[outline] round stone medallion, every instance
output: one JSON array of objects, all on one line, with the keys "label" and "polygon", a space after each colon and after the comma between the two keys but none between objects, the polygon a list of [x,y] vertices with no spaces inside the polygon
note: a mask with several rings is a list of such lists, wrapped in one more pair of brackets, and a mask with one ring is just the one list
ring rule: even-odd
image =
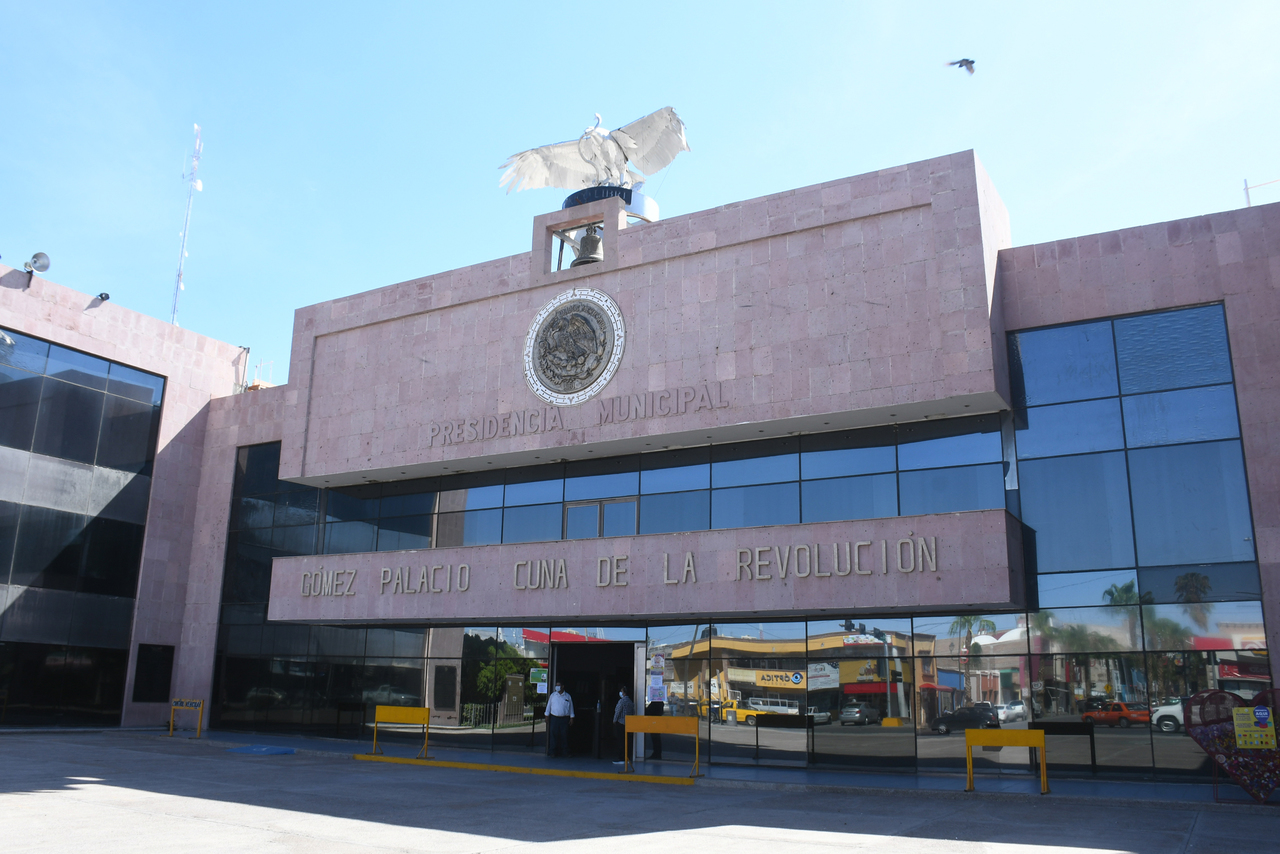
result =
[{"label": "round stone medallion", "polygon": [[529,386],[538,397],[557,406],[580,404],[598,394],[613,377],[623,355],[625,332],[621,312],[611,298],[601,291],[589,288],[577,288],[560,294],[542,308],[532,322],[527,337],[524,352],[525,375]]}]

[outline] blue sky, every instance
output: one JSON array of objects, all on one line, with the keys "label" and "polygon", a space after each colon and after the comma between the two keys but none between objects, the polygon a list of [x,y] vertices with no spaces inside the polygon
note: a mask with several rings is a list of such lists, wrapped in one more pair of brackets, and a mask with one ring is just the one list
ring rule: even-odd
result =
[{"label": "blue sky", "polygon": [[[1280,3],[708,3],[588,4],[476,3],[112,3],[2,0],[0,14],[7,45],[0,86],[7,121],[0,133],[0,257],[15,267],[37,250],[53,258],[47,278],[158,318],[169,318],[185,195],[183,170],[196,121],[204,128],[203,191],[195,199],[179,324],[251,350],[277,384],[285,380],[294,308],[529,249],[532,216],[558,208],[565,193],[551,188],[506,196],[497,186],[500,164],[513,152],[578,136],[599,111],[613,128],[669,104],[686,120],[691,147],[647,187],[668,216],[970,148],[977,150],[1010,211],[1017,245],[1244,206],[1243,184],[1279,179]],[[1280,183],[1254,190],[1254,204],[1280,201]],[[975,76],[944,64],[963,56],[978,60]]]}]

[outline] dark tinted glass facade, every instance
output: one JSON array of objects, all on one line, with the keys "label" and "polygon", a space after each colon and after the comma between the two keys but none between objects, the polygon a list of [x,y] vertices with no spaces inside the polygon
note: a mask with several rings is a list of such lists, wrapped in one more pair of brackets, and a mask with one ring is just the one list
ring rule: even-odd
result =
[{"label": "dark tinted glass facade", "polygon": [[3,598],[0,631],[0,725],[98,724],[118,722],[122,706],[133,613],[165,378],[7,330],[0,330],[0,594]]}]

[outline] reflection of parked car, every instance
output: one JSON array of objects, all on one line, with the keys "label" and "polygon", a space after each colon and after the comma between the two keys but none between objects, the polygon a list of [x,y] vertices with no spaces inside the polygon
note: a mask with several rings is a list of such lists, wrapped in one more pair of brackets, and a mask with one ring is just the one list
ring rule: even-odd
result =
[{"label": "reflection of parked car", "polygon": [[963,707],[952,712],[944,713],[938,716],[931,725],[931,729],[943,735],[955,730],[987,728],[1000,728],[1000,722],[997,714],[992,708],[976,707]]},{"label": "reflection of parked car", "polygon": [[829,724],[831,721],[831,715],[829,711],[819,710],[815,707],[808,707],[807,714],[811,716],[815,725],[824,724]]},{"label": "reflection of parked car", "polygon": [[277,705],[284,701],[285,697],[283,693],[275,689],[268,687],[259,686],[251,689],[247,692],[246,699],[247,703],[251,708],[262,709]]},{"label": "reflection of parked car", "polygon": [[1178,698],[1165,698],[1162,704],[1151,709],[1150,714],[1150,720],[1154,726],[1163,732],[1170,733],[1178,732],[1184,725],[1183,701]]},{"label": "reflection of parked car", "polygon": [[1013,703],[1006,705],[998,705],[994,707],[1000,722],[1002,723],[1022,720],[1026,720],[1025,706],[1019,702],[1016,707]]},{"label": "reflection of parked car", "polygon": [[839,720],[842,726],[851,723],[858,725],[865,725],[881,722],[881,716],[879,710],[864,702],[855,702],[848,704],[840,710]]},{"label": "reflection of parked car", "polygon": [[[1007,706],[1010,711],[1015,713],[1019,716],[1018,719],[1023,720],[1027,720],[1028,716],[1028,711],[1025,702],[1021,700],[1012,700]],[[1034,713],[1038,716],[1043,716],[1043,710],[1039,703],[1033,699],[1033,707]]]},{"label": "reflection of parked car", "polygon": [[1136,703],[1108,702],[1102,709],[1089,711],[1081,716],[1085,723],[1105,724],[1110,727],[1119,726],[1125,729],[1135,723],[1141,723],[1146,724],[1150,722],[1150,713],[1146,703]]},{"label": "reflection of parked car", "polygon": [[383,685],[375,690],[367,689],[363,692],[363,702],[368,703],[373,703],[381,705],[408,705],[417,703],[417,697],[396,689],[389,685]]}]

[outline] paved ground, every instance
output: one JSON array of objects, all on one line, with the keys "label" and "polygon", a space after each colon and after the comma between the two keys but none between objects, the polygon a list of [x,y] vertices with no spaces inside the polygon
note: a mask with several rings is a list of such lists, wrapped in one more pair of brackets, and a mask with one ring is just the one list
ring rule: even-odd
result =
[{"label": "paved ground", "polygon": [[149,852],[305,851],[309,854],[364,851],[501,852],[505,854],[642,851],[669,854],[788,854],[792,852],[984,852],[1230,852],[1271,850],[1280,834],[1280,809],[1177,803],[1154,805],[1076,798],[899,791],[875,795],[717,786],[706,780],[690,788],[355,762],[337,753],[254,756],[226,753],[227,743],[120,731],[95,734],[0,734],[0,837],[4,851]]}]

